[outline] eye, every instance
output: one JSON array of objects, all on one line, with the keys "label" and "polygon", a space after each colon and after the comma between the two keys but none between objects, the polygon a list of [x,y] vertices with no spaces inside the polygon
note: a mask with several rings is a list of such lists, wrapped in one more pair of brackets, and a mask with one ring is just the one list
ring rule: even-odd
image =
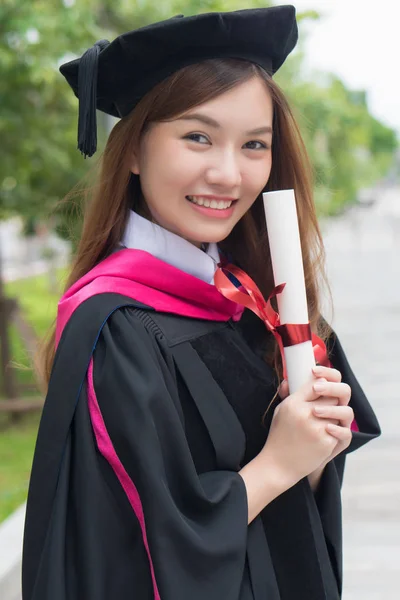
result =
[{"label": "eye", "polygon": [[[257,150],[267,149],[270,147],[265,144],[265,143],[260,141],[252,140],[246,144],[247,148],[249,145],[252,145],[249,149],[254,150],[252,149]],[[257,147],[254,146],[256,144],[260,145]]]},{"label": "eye", "polygon": [[[188,135],[184,137],[184,139],[188,139],[192,141],[204,144],[205,143],[209,143],[209,141],[207,137],[202,134],[194,133],[190,134],[188,134]],[[203,138],[205,141],[200,141],[199,138]]]}]

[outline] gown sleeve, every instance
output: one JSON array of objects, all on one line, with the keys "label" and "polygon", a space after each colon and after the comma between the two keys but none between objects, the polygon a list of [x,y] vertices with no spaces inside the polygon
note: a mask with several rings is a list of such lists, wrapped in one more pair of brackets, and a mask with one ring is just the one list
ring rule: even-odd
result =
[{"label": "gown sleeve", "polygon": [[339,455],[326,466],[317,491],[315,497],[323,528],[328,551],[333,569],[341,592],[342,584],[342,535],[341,490],[344,474],[346,458],[347,454],[359,448],[380,435],[380,427],[373,410],[366,397],[350,366],[338,336],[333,332],[329,341],[330,359],[333,367],[339,370],[342,375],[342,381],[350,385],[352,392],[350,403],[353,409],[358,431],[352,431],[352,442],[346,451]]},{"label": "gown sleeve", "polygon": [[88,369],[87,384],[82,389],[64,455],[44,548],[33,588],[24,596],[24,600],[119,600],[134,598],[138,600],[214,600],[243,598],[242,589],[248,589],[246,557],[248,507],[244,482],[236,471],[211,471],[199,475],[196,471],[186,439],[173,377],[154,338],[129,309],[117,310],[103,327]]}]

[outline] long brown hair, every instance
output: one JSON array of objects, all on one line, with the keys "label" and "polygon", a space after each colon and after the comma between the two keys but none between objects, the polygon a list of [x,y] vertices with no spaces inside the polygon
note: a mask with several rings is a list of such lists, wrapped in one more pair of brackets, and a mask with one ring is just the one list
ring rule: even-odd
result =
[{"label": "long brown hair", "polygon": [[[157,85],[144,97],[129,115],[121,119],[112,130],[99,165],[100,169],[95,186],[86,192],[85,215],[81,237],[66,288],[68,288],[114,250],[122,238],[130,208],[149,217],[140,187],[140,178],[129,171],[133,150],[138,148],[142,137],[151,123],[171,119],[198,105],[208,101],[255,76],[263,80],[273,100],[274,114],[272,156],[272,170],[265,190],[295,189],[303,256],[309,314],[312,329],[325,338],[329,332],[327,326],[321,323],[320,314],[319,286],[326,278],[324,272],[324,250],[313,201],[312,184],[312,171],[298,127],[285,97],[271,77],[258,66],[239,59],[210,59],[197,64],[186,66]],[[261,193],[250,209],[237,224],[229,235],[220,245],[223,250],[232,254],[236,261],[255,281],[266,296],[274,286]],[[55,353],[54,330],[45,347],[42,358],[43,373],[47,382],[50,375]],[[266,358],[280,372],[277,348],[273,347]]]}]

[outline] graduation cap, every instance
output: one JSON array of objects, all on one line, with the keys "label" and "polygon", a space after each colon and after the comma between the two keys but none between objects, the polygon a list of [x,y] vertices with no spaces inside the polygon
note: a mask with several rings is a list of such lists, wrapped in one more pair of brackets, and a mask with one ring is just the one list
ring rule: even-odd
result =
[{"label": "graduation cap", "polygon": [[295,46],[298,36],[294,7],[290,5],[265,8],[240,10],[231,12],[216,12],[187,17],[181,15],[134,30],[119,36],[113,41],[99,40],[78,59],[63,64],[59,69],[79,99],[78,147],[84,156],[91,156],[96,152],[97,140],[96,109],[116,117],[125,117],[155,85],[185,66],[214,58],[233,58],[247,60],[260,66],[272,75],[278,70]]}]

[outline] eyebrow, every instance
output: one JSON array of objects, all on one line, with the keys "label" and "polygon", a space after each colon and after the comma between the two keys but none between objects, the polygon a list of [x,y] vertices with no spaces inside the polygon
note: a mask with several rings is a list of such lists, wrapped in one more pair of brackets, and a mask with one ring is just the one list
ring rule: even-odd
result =
[{"label": "eyebrow", "polygon": [[[195,120],[199,121],[216,129],[220,129],[221,125],[211,117],[204,115],[200,113],[190,113],[192,114],[184,115],[176,120],[182,120],[186,121]],[[264,126],[246,132],[246,135],[257,135],[267,133],[272,134],[272,126]]]}]

